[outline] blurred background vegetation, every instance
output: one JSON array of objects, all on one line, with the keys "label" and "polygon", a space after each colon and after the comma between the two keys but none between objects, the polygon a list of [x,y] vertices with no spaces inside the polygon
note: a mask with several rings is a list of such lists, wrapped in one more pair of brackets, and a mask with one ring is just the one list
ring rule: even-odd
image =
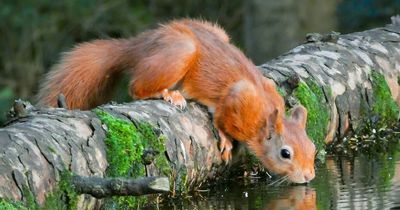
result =
[{"label": "blurred background vegetation", "polygon": [[159,23],[182,17],[199,18],[217,22],[230,34],[233,42],[242,49],[256,64],[260,64],[279,55],[304,41],[305,34],[311,32],[321,32],[338,31],[344,33],[362,30],[383,25],[390,22],[390,16],[400,13],[400,0],[246,0],[135,0],[71,0],[65,1],[43,0],[0,0],[0,122],[5,120],[5,114],[10,107],[14,99],[19,98],[27,100],[32,100],[38,89],[38,85],[43,76],[59,58],[61,53],[71,48],[74,44],[99,38],[115,38],[132,36],[146,29],[154,27]]}]

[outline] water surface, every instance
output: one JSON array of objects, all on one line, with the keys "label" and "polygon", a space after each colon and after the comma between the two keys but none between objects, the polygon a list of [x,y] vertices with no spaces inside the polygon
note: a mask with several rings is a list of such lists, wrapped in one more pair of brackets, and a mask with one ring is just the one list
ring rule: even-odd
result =
[{"label": "water surface", "polygon": [[394,152],[385,154],[369,155],[358,155],[352,158],[346,157],[328,156],[325,163],[317,165],[316,177],[309,185],[295,186],[286,184],[282,184],[278,186],[270,186],[271,181],[265,178],[259,179],[242,179],[232,180],[227,183],[212,187],[206,192],[198,193],[201,195],[195,197],[162,203],[158,207],[162,209],[269,209],[277,209],[281,210],[292,209],[394,209],[400,209],[400,146]]}]

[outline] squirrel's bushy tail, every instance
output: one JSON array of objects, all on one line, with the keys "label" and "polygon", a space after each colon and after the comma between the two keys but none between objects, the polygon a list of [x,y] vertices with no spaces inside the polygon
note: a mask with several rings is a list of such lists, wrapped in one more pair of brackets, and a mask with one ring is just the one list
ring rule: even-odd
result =
[{"label": "squirrel's bushy tail", "polygon": [[177,83],[196,62],[198,54],[197,41],[193,33],[189,28],[186,20],[169,23],[171,24],[161,26],[157,29],[144,32],[133,38],[128,39],[98,40],[81,44],[74,48],[72,51],[65,53],[60,62],[48,73],[46,78],[40,89],[37,99],[39,105],[53,106],[57,106],[57,98],[59,94],[64,94],[68,108],[71,109],[89,109],[106,102],[111,99],[115,85],[118,81],[124,70],[130,73],[132,78],[130,84],[129,91],[130,95],[134,98],[142,99],[152,97],[160,93],[164,89],[169,88]]},{"label": "squirrel's bushy tail", "polygon": [[87,109],[94,107],[107,101],[112,97],[113,89],[123,70],[127,67],[129,61],[124,45],[125,40],[95,40],[95,41],[84,43],[77,46],[71,51],[64,54],[59,64],[55,65],[51,71],[47,75],[45,80],[40,89],[37,99],[39,105],[51,106],[55,107],[57,104],[57,98],[59,94],[64,94],[68,108]]}]

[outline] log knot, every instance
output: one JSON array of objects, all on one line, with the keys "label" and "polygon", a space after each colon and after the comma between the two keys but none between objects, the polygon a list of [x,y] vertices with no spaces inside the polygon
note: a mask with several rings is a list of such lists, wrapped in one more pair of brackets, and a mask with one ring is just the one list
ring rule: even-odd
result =
[{"label": "log knot", "polygon": [[306,41],[309,42],[329,42],[336,43],[339,37],[340,33],[338,32],[333,31],[331,32],[326,34],[314,33],[308,33],[306,36]]}]

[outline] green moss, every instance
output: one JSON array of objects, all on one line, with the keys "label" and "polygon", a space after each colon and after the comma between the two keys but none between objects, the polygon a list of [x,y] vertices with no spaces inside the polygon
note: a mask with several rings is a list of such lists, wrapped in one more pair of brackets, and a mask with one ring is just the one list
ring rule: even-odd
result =
[{"label": "green moss", "polygon": [[388,151],[392,146],[392,144],[398,142],[399,136],[397,123],[399,118],[399,109],[396,102],[392,98],[390,89],[383,75],[375,71],[372,71],[370,77],[372,88],[372,96],[370,100],[360,100],[360,111],[361,121],[360,126],[355,127],[355,131],[353,135],[347,139],[340,145],[336,145],[335,152],[346,154],[352,154],[361,153],[375,156]]},{"label": "green moss", "polygon": [[37,204],[34,196],[30,190],[26,187],[24,187],[22,191],[22,193],[25,198],[25,202],[24,206],[28,207],[28,209],[39,209],[39,205]]},{"label": "green moss", "polygon": [[[129,172],[132,175],[136,177],[145,175],[144,167],[142,164],[138,164],[134,168],[132,164],[140,163],[141,161],[141,156],[144,150],[144,146],[142,143],[141,137],[131,122],[130,122],[116,118],[106,112],[100,110],[96,110],[96,113],[102,121],[103,123],[107,125],[107,136],[105,140],[106,147],[107,151],[107,158],[109,165],[107,171],[107,175],[111,177],[127,176]],[[133,171],[130,171],[131,167]]]},{"label": "green moss", "polygon": [[[156,167],[161,170],[161,174],[162,174],[167,176],[171,174],[171,168],[168,160],[166,156],[166,155],[161,154],[156,156],[155,163]],[[166,150],[165,145],[166,137],[162,135],[158,139],[158,141],[154,141],[153,144],[154,144],[153,147],[154,148],[158,149],[156,150],[165,153]]]},{"label": "green moss", "polygon": [[[105,141],[109,166],[107,170],[107,176],[114,177],[143,177],[146,175],[145,171],[145,167],[143,159],[143,155],[145,151],[152,151],[156,154],[153,162],[158,169],[160,169],[160,174],[169,176],[171,168],[165,154],[165,136],[155,134],[152,126],[148,123],[139,123],[135,125],[128,121],[117,118],[102,110],[97,109],[95,112],[101,120],[107,127],[107,136]],[[115,208],[114,201],[120,209],[129,208],[138,208],[147,202],[146,196],[138,197],[128,196],[130,197],[115,197],[105,206],[113,205]]]},{"label": "green moss", "polygon": [[77,209],[78,194],[74,190],[71,183],[72,173],[68,171],[63,171],[60,175],[60,181],[56,189],[51,193],[46,196],[45,203],[41,206],[37,203],[34,196],[30,190],[25,186],[22,193],[24,197],[24,202],[20,201],[17,202],[13,201],[9,201],[5,199],[0,199],[0,209],[19,210],[23,210],[27,209],[32,210],[58,210]]},{"label": "green moss", "polygon": [[[71,182],[71,181],[73,174],[72,172],[65,170],[60,173],[60,181],[58,184],[58,188],[57,188],[50,194],[46,197],[46,201],[45,204],[41,207],[36,209],[53,210],[58,210],[77,209],[78,194],[75,191]],[[30,203],[29,206],[33,206],[33,202],[27,202]]]},{"label": "green moss", "polygon": [[[78,196],[72,184],[72,179],[73,173],[69,171],[65,170],[60,175],[61,178],[58,186],[59,188],[58,192],[53,194],[52,196],[54,202],[59,203],[60,199],[64,198],[66,202],[62,202],[68,205],[68,209],[76,209],[77,206]],[[45,205],[48,206],[50,210],[54,207],[54,203],[53,205]],[[50,204],[47,201],[46,199],[46,204]]]},{"label": "green moss", "polygon": [[252,168],[261,164],[261,161],[255,156],[253,152],[251,152],[248,150],[247,149],[245,154],[246,158],[245,159],[247,164],[246,165],[246,170],[250,171],[251,169],[252,171]]},{"label": "green moss", "polygon": [[0,209],[3,210],[28,210],[28,208],[24,207],[23,203],[21,202],[17,202],[9,201],[5,199],[0,199]]},{"label": "green moss", "polygon": [[179,172],[179,176],[176,184],[177,186],[177,190],[183,194],[187,193],[188,191],[188,177],[187,170],[185,168],[181,168]]},{"label": "green moss", "polygon": [[381,116],[379,121],[380,126],[389,125],[396,123],[399,117],[399,109],[396,103],[393,99],[389,88],[384,76],[375,71],[372,71],[371,76],[373,95],[373,99],[372,112],[375,114]]},{"label": "green moss", "polygon": [[304,82],[300,82],[298,87],[293,91],[293,94],[308,111],[307,126],[307,133],[316,145],[318,150],[323,150],[324,146],[324,141],[329,121],[329,108],[325,102],[325,98],[324,94],[319,86],[314,82],[310,80],[306,83]]}]

